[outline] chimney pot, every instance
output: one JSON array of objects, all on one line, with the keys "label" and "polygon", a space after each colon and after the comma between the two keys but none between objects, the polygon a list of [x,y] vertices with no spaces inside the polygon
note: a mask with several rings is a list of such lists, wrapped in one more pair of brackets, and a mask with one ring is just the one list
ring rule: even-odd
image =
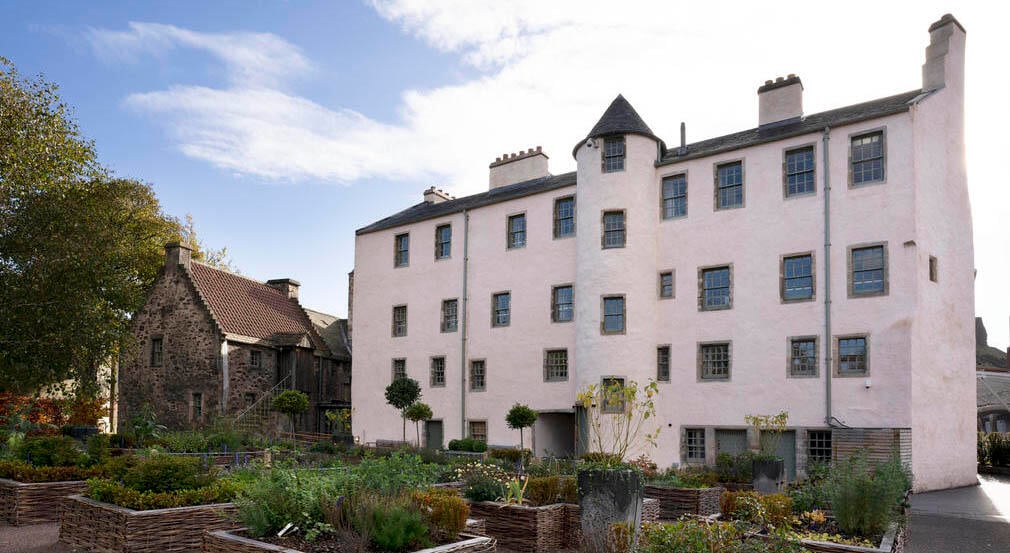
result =
[{"label": "chimney pot", "polygon": [[771,80],[766,80],[765,83],[765,85],[769,85],[773,84],[773,81]]},{"label": "chimney pot", "polygon": [[780,76],[775,79],[775,80],[777,83],[785,81],[784,80],[784,78]]},{"label": "chimney pot", "polygon": [[447,200],[454,199],[453,197],[445,192],[441,189],[437,189],[434,185],[424,191],[423,196],[424,203],[440,203]]}]

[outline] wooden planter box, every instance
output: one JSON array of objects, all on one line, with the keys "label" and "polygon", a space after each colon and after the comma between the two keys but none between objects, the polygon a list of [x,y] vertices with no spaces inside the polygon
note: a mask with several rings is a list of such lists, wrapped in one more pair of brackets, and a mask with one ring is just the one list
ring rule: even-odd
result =
[{"label": "wooden planter box", "polygon": [[[564,504],[565,512],[563,525],[564,539],[564,547],[575,550],[579,548],[581,544],[581,522],[580,517],[581,511],[579,505],[575,504]],[[642,524],[649,523],[654,523],[660,521],[661,505],[659,500],[646,497],[643,501],[643,506],[641,520]]]},{"label": "wooden planter box", "polygon": [[502,547],[520,553],[550,553],[565,547],[564,525],[566,508],[565,504],[556,504],[537,507],[515,505],[486,501],[484,502],[469,502],[471,518],[484,519],[487,535],[498,540]]},{"label": "wooden planter box", "polygon": [[192,552],[200,549],[204,530],[232,529],[236,526],[231,517],[235,512],[234,504],[228,503],[139,511],[92,500],[78,495],[63,498],[60,519],[59,541],[91,553],[153,553]]},{"label": "wooden planter box", "polygon": [[691,514],[707,516],[720,512],[720,498],[725,489],[721,487],[705,488],[684,488],[647,485],[644,488],[645,497],[658,500],[660,504],[659,520],[676,520],[685,514]]},{"label": "wooden planter box", "polygon": [[62,497],[83,493],[86,487],[85,481],[64,481],[58,482],[24,483],[7,479],[0,479],[0,518],[15,526],[40,523],[55,522],[59,520],[59,509]]},{"label": "wooden planter box", "polygon": [[800,541],[801,545],[808,550],[817,553],[903,553],[907,538],[907,525],[892,524],[883,537],[879,546],[875,548],[856,546],[804,539]]},{"label": "wooden planter box", "polygon": [[[231,532],[223,530],[205,532],[203,538],[202,553],[302,553],[301,551],[283,547],[243,537]],[[460,534],[460,541],[453,543],[422,550],[415,553],[492,553],[496,552],[496,543],[494,539],[486,537],[472,536],[465,534]]]}]

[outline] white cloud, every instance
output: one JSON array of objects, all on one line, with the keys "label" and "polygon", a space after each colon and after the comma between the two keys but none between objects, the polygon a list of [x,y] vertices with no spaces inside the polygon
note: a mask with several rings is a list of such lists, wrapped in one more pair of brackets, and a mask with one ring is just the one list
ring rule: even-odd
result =
[{"label": "white cloud", "polygon": [[[382,122],[339,106],[324,106],[297,95],[291,82],[307,76],[313,67],[298,48],[276,35],[247,33],[202,33],[166,25],[134,23],[125,31],[92,30],[88,38],[103,59],[133,61],[143,56],[165,56],[178,47],[204,50],[224,65],[230,80],[220,89],[183,83],[165,90],[135,93],[126,100],[131,108],[159,115],[184,153],[231,172],[285,181],[321,180],[345,183],[372,177],[440,185],[460,195],[486,189],[488,163],[502,153],[543,144],[555,173],[574,168],[570,151],[619,91],[627,97],[659,136],[677,141],[679,123],[686,120],[689,141],[750,128],[757,122],[756,87],[766,79],[795,72],[804,79],[806,112],[816,112],[917,88],[927,39],[926,27],[947,9],[942,2],[817,4],[807,3],[625,1],[618,4],[577,1],[370,0],[379,15],[435,49],[453,54],[480,74],[470,81],[429,89],[403,91],[398,121]],[[979,311],[988,321],[993,338],[1006,334],[1010,264],[1004,221],[1010,220],[1006,187],[984,185],[1003,181],[998,149],[1010,110],[999,95],[1010,87],[1007,72],[991,71],[1003,46],[997,19],[969,4],[956,14],[969,30],[967,113],[969,160],[978,268]]]}]

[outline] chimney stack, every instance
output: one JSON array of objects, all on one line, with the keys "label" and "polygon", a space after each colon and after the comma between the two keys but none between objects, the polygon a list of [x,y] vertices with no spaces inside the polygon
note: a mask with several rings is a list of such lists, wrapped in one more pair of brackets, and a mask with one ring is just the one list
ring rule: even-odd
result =
[{"label": "chimney stack", "polygon": [[284,278],[280,279],[267,280],[266,284],[286,294],[289,299],[297,299],[300,283],[296,280],[288,278]]},{"label": "chimney stack", "polygon": [[423,192],[423,196],[424,202],[433,204],[440,203],[447,200],[451,200],[455,198],[442,190],[433,186]]},{"label": "chimney stack", "polygon": [[165,244],[166,257],[165,258],[165,270],[166,274],[174,274],[180,265],[189,268],[191,264],[192,249],[188,244],[176,241]]},{"label": "chimney stack", "polygon": [[537,146],[536,149],[530,148],[523,152],[504,154],[489,165],[489,188],[494,189],[500,187],[544,177],[549,176],[548,165],[548,157],[543,151],[541,146]]},{"label": "chimney stack", "polygon": [[926,61],[922,67],[922,87],[924,91],[930,91],[957,84],[959,90],[963,88],[966,32],[962,25],[950,14],[945,14],[941,19],[935,22],[929,27],[930,43],[926,50]]},{"label": "chimney stack", "polygon": [[759,128],[770,124],[787,122],[798,119],[803,116],[802,99],[803,87],[800,78],[794,74],[789,74],[786,78],[779,77],[774,81],[768,80],[758,89],[759,103]]}]

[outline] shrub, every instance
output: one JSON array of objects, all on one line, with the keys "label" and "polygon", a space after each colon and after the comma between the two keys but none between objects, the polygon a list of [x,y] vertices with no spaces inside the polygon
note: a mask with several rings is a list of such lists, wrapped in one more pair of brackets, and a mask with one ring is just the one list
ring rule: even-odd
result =
[{"label": "shrub", "polygon": [[481,453],[487,451],[487,446],[486,442],[468,437],[467,438],[450,440],[447,448],[452,451],[457,451],[476,452]]},{"label": "shrub", "polygon": [[194,453],[207,451],[208,441],[202,432],[195,431],[173,431],[164,433],[160,436],[169,452]]},{"label": "shrub", "polygon": [[823,464],[816,464],[808,467],[806,479],[789,484],[786,492],[793,500],[794,512],[801,513],[819,510],[830,510],[830,500],[827,489],[826,480],[831,466]]},{"label": "shrub", "polygon": [[629,464],[636,467],[641,471],[644,478],[649,479],[658,476],[658,465],[646,455],[642,454],[633,461],[629,462]]},{"label": "shrub", "polygon": [[463,492],[465,497],[473,501],[493,501],[504,495],[505,486],[510,479],[508,474],[499,467],[478,462],[468,464],[458,468],[457,473],[458,478],[464,482]]},{"label": "shrub", "polygon": [[92,466],[106,463],[110,459],[109,436],[102,434],[96,434],[88,437],[86,444],[87,465]]},{"label": "shrub", "polygon": [[358,475],[364,488],[386,494],[399,494],[411,489],[421,487],[428,487],[437,481],[441,471],[438,465],[424,463],[418,455],[395,450],[389,456],[382,458],[366,458],[353,468],[353,472]]},{"label": "shrub", "polygon": [[180,490],[169,492],[140,491],[127,487],[116,481],[101,479],[92,479],[87,482],[86,496],[95,500],[137,510],[144,510],[179,507],[219,503],[231,501],[235,494],[237,487],[233,482],[226,480],[219,480],[201,488]]},{"label": "shrub", "polygon": [[187,457],[164,455],[157,455],[141,461],[128,469],[122,477],[122,483],[129,488],[142,492],[167,492],[186,489],[192,489],[204,486],[213,478],[211,474],[201,472],[201,460],[195,457]]},{"label": "shrub", "polygon": [[539,506],[560,503],[578,504],[577,480],[573,477],[567,476],[554,476],[534,477],[530,476],[527,481],[525,495],[534,506]]},{"label": "shrub", "polygon": [[340,449],[336,444],[329,440],[324,440],[313,443],[309,448],[309,452],[326,454],[331,455],[335,455],[339,453]]},{"label": "shrub", "polygon": [[911,478],[898,457],[894,455],[890,461],[878,464],[871,468],[864,455],[854,455],[833,467],[826,484],[834,516],[840,529],[847,534],[870,538],[875,537],[884,531],[897,514],[897,509],[911,485]]},{"label": "shrub", "polygon": [[753,461],[755,457],[754,453],[749,451],[745,451],[735,455],[728,453],[721,453],[716,456],[716,471],[719,482],[748,483],[752,482],[753,478]]},{"label": "shrub", "polygon": [[277,532],[290,522],[316,534],[332,529],[338,523],[339,498],[351,494],[360,487],[360,479],[352,471],[323,473],[276,469],[257,474],[255,478],[244,486],[235,499],[238,520],[246,527],[252,536],[257,537]]},{"label": "shrub", "polygon": [[618,455],[614,454],[599,452],[586,452],[580,458],[588,464],[606,466],[616,466],[622,464],[622,457]]},{"label": "shrub", "polygon": [[429,546],[428,536],[429,531],[421,513],[400,505],[380,506],[372,511],[371,528],[369,537],[371,542],[382,551],[399,552]]},{"label": "shrub", "polygon": [[81,453],[75,446],[74,439],[64,436],[38,436],[24,439],[18,449],[17,457],[33,465],[43,467],[73,466],[79,463],[82,457]]},{"label": "shrub", "polygon": [[519,463],[526,464],[532,457],[532,451],[528,449],[502,448],[491,448],[488,452],[488,456],[494,459],[498,459],[505,461],[514,465]]},{"label": "shrub", "polygon": [[79,481],[103,476],[106,468],[99,466],[86,468],[74,466],[65,467],[38,467],[16,460],[5,460],[0,462],[0,478],[6,478],[25,483],[72,481]]},{"label": "shrub", "polygon": [[703,467],[687,466],[689,467],[673,468],[669,469],[661,475],[656,475],[648,479],[648,483],[652,485],[667,487],[694,488],[702,488],[715,487],[718,483],[718,474],[707,467]]},{"label": "shrub", "polygon": [[434,488],[426,491],[415,491],[410,495],[417,507],[423,514],[430,529],[430,535],[433,540],[440,541],[455,539],[465,528],[466,520],[469,515],[469,506],[454,490]]},{"label": "shrub", "polygon": [[994,432],[987,435],[985,441],[986,458],[992,466],[1010,466],[1010,433],[1002,433]]},{"label": "shrub", "polygon": [[783,527],[788,526],[792,518],[793,509],[792,498],[784,494],[770,494],[764,495],[754,491],[728,491],[723,493],[720,499],[720,507],[722,513],[736,520],[740,520],[760,525],[769,524],[776,527]]},{"label": "shrub", "polygon": [[112,433],[108,435],[109,439],[110,447],[127,449],[134,447],[135,443],[133,436],[129,434]]},{"label": "shrub", "polygon": [[977,434],[977,463],[981,466],[988,466],[992,464],[988,448],[988,435],[984,432],[979,431]]}]

